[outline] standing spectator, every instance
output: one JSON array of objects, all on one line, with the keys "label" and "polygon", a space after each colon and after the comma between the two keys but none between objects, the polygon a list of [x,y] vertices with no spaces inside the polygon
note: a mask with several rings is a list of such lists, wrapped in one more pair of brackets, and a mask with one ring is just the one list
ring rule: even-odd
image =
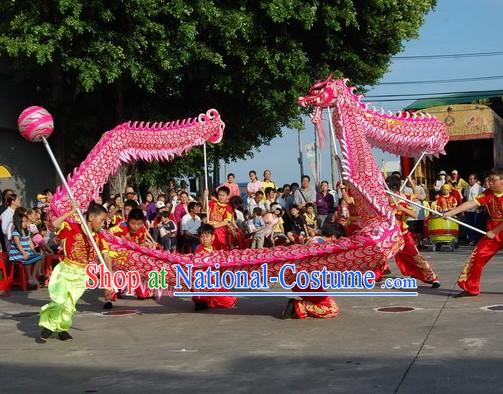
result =
[{"label": "standing spectator", "polygon": [[319,228],[322,228],[325,221],[328,216],[333,214],[335,210],[335,203],[333,195],[329,191],[329,185],[327,181],[322,181],[320,187],[320,191],[316,195],[317,217],[317,223]]},{"label": "standing spectator", "polygon": [[249,173],[250,182],[247,185],[247,196],[248,194],[247,203],[247,207],[255,197],[255,193],[261,189],[262,185],[262,184],[257,178],[256,171],[252,169]]},{"label": "standing spectator", "polygon": [[451,173],[452,186],[461,193],[462,193],[465,188],[469,186],[469,185],[465,180],[460,177],[459,178],[459,174],[457,170],[453,170]]},{"label": "standing spectator", "polygon": [[[0,217],[7,209],[8,208],[7,203],[7,198],[13,194],[14,190],[10,189],[6,189],[2,191],[2,196],[0,208]],[[6,251],[7,250],[3,233],[1,225],[1,218],[0,221],[0,246],[1,244],[0,250]]]},{"label": "standing spectator", "polygon": [[264,178],[264,179],[261,183],[261,189],[264,194],[263,199],[264,203],[266,198],[265,190],[270,187],[274,189],[276,189],[276,187],[274,181],[271,180],[272,175],[270,170],[265,170],[263,174]]},{"label": "standing spectator", "polygon": [[188,213],[182,218],[181,223],[181,233],[184,243],[189,245],[193,254],[199,244],[198,230],[201,225],[201,220],[198,215],[201,209],[201,205],[196,202],[190,202],[188,205]]},{"label": "standing spectator", "polygon": [[4,212],[0,216],[0,218],[2,233],[4,237],[4,243],[7,247],[7,242],[10,237],[8,230],[12,223],[15,210],[21,206],[21,199],[17,194],[12,193],[7,197],[6,202],[6,208]]},{"label": "standing spectator", "polygon": [[440,192],[441,188],[445,183],[447,173],[443,170],[441,171],[440,171],[433,187],[434,187],[434,191],[437,193]]},{"label": "standing spectator", "polygon": [[227,175],[227,181],[217,188],[217,192],[221,187],[226,186],[229,190],[229,195],[228,197],[229,199],[235,196],[240,196],[240,193],[239,186],[235,181],[235,176],[232,172]]},{"label": "standing spectator", "polygon": [[314,188],[310,186],[310,177],[307,175],[303,175],[301,178],[301,187],[295,191],[294,196],[294,204],[300,209],[304,208],[307,203],[311,203],[316,204],[316,192]]},{"label": "standing spectator", "polygon": [[[184,216],[189,213],[188,205],[189,203],[189,196],[187,192],[183,191],[180,194],[180,201],[178,205],[176,207],[174,211],[175,223],[176,221],[177,226],[180,226],[181,221]],[[197,235],[197,231],[195,234]]]},{"label": "standing spectator", "polygon": [[299,188],[300,187],[298,183],[294,182],[295,183],[291,183],[290,188],[290,193],[292,196],[292,198],[295,194],[295,193]]},{"label": "standing spectator", "polygon": [[147,214],[147,219],[150,223],[154,220],[157,215],[157,211],[156,202],[155,204],[153,193],[149,192],[148,191],[145,197],[145,202]]},{"label": "standing spectator", "polygon": [[265,227],[265,223],[262,217],[263,212],[261,208],[257,207],[253,209],[253,217],[251,221],[252,226],[249,227],[252,229],[253,235],[252,249],[259,249],[263,248],[264,244],[264,238],[265,240],[264,232],[262,231]]},{"label": "standing spectator", "polygon": [[[476,174],[470,174],[468,178],[468,186],[463,190],[463,194],[465,201],[472,201],[481,194],[484,190],[478,181]],[[474,207],[467,209],[464,213],[465,217],[468,224],[474,227],[481,228],[480,212],[478,207]],[[470,245],[474,245],[480,239],[481,235],[473,230],[467,229],[467,240]]]}]

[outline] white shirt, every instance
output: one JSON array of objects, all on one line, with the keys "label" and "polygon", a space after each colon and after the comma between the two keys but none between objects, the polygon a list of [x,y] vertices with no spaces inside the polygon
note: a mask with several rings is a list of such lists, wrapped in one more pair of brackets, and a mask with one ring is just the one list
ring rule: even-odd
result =
[{"label": "white shirt", "polygon": [[253,211],[255,207],[257,207],[261,208],[263,212],[261,213],[265,213],[266,212],[266,208],[263,202],[261,200],[258,204],[253,198],[249,203],[248,207],[248,211],[250,215],[253,215]]},{"label": "white shirt", "polygon": [[4,235],[8,235],[8,230],[9,226],[12,222],[14,213],[14,210],[10,207],[8,207],[0,216],[0,217],[2,232]]},{"label": "white shirt", "polygon": [[438,179],[435,181],[434,188],[435,191],[438,192],[442,189],[441,188],[445,183],[445,178],[443,179]]},{"label": "white shirt", "polygon": [[[473,201],[479,194],[483,192],[483,187],[478,183],[476,183],[472,186],[466,187],[463,191],[463,197],[464,197],[466,201]],[[477,209],[477,207],[474,207],[467,210],[467,212],[475,212]]]},{"label": "white shirt", "polygon": [[201,225],[201,220],[199,216],[195,215],[194,219],[190,214],[191,213],[186,213],[183,217],[181,221],[181,232],[187,231],[194,235],[197,235],[198,230]]}]

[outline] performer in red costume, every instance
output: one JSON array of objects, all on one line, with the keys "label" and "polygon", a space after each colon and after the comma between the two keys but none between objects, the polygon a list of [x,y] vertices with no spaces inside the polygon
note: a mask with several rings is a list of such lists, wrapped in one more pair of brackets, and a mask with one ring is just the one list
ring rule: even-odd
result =
[{"label": "performer in red costume", "polygon": [[[302,296],[300,300],[294,299],[290,299],[282,314],[283,319],[294,318],[304,319],[309,317],[314,318],[335,318],[339,313],[339,309],[333,297],[329,296]],[[309,242],[310,244],[323,243],[328,241],[332,241],[344,235],[344,227],[340,224],[331,223],[323,226],[322,231],[322,236],[313,237]],[[317,287],[317,289],[309,287],[306,289],[301,289],[295,285],[292,289],[293,292],[321,292],[324,290]]]},{"label": "performer in red costume", "polygon": [[490,174],[488,178],[489,188],[473,200],[466,202],[444,214],[444,218],[451,217],[468,209],[480,206],[485,206],[490,216],[487,226],[487,234],[479,242],[465,265],[457,283],[463,291],[454,297],[477,296],[480,292],[480,282],[483,268],[496,253],[503,248],[503,169],[495,169]]},{"label": "performer in red costume", "polygon": [[208,223],[214,227],[214,241],[212,246],[216,250],[228,250],[230,243],[230,233],[234,226],[234,211],[230,203],[228,202],[229,190],[226,186],[221,186],[218,191],[218,200],[210,200],[208,204]]},{"label": "performer in red costume", "polygon": [[[392,196],[388,196],[391,209],[394,211],[396,219],[399,224],[405,243],[403,249],[395,256],[395,260],[398,267],[403,275],[410,276],[426,283],[432,284],[432,288],[437,288],[441,286],[436,274],[424,257],[418,251],[413,235],[409,232],[407,222],[408,217],[417,218],[417,212],[410,207],[406,202],[395,202]],[[400,189],[400,180],[392,176],[386,179],[386,183],[391,191],[398,194]]]},{"label": "performer in red costume", "polygon": [[[193,299],[195,306],[195,310],[199,311],[207,309],[220,308],[230,308],[236,305],[237,298],[233,296],[194,296]],[[206,224],[202,224],[198,231],[198,235],[200,240],[200,244],[196,249],[195,254],[201,254],[210,253],[214,250],[212,245],[215,238],[215,230],[212,225]],[[227,289],[213,289],[215,290],[206,289],[203,291],[212,291],[225,292]]]},{"label": "performer in red costume", "polygon": [[[128,214],[126,222],[123,222],[109,229],[110,232],[118,237],[123,238],[131,242],[144,246],[152,248],[156,245],[148,231],[145,225],[145,217],[143,211],[138,208],[133,208]],[[113,290],[105,290],[105,300],[104,309],[111,309],[113,306],[112,301],[116,301],[118,294],[113,292]],[[139,300],[152,297],[153,293],[150,289],[143,289],[138,287],[135,292]],[[112,252],[110,256],[113,258],[118,257]]]}]

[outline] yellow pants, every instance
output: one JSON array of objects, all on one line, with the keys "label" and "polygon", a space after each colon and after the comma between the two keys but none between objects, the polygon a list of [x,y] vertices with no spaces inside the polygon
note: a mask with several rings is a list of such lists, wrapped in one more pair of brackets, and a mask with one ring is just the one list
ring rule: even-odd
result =
[{"label": "yellow pants", "polygon": [[56,266],[51,276],[48,287],[51,302],[45,305],[41,308],[39,326],[44,327],[52,331],[57,332],[67,331],[71,327],[73,315],[76,311],[75,307],[78,301],[86,289],[86,281],[88,277],[84,267],[67,264],[63,261]]}]

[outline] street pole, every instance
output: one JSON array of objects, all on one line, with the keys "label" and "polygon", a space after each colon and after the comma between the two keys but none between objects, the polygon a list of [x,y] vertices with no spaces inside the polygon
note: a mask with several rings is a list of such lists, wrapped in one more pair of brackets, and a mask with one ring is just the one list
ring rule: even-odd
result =
[{"label": "street pole", "polygon": [[299,152],[298,163],[300,167],[300,176],[299,180],[304,174],[303,161],[302,147],[301,136],[301,131],[299,128],[298,133],[298,146]]}]

